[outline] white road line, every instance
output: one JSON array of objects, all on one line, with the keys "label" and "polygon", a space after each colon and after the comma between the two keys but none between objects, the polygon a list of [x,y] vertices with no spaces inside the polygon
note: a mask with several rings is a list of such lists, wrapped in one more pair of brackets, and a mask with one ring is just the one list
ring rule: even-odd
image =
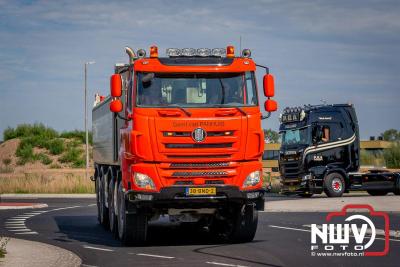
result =
[{"label": "white road line", "polygon": [[[269,227],[282,229],[298,231],[307,232],[311,232],[311,230],[304,229],[298,228],[285,227],[273,225],[269,225]],[[400,239],[391,239],[389,238],[390,241],[400,242]],[[375,239],[380,240],[384,240],[386,239],[377,237]],[[353,237],[355,236],[351,235],[349,236]]]},{"label": "white road line", "polygon": [[31,231],[33,232],[28,232],[14,233],[19,235],[28,234],[39,234],[37,232]]},{"label": "white road line", "polygon": [[49,212],[55,211],[69,209],[82,207],[80,206],[69,206],[71,207],[66,207],[53,209],[48,211]]},{"label": "white road line", "polygon": [[18,222],[20,221],[16,222],[5,222],[6,225],[23,225],[26,223],[22,222]]},{"label": "white road line", "polygon": [[229,264],[225,263],[213,262],[206,262],[207,264],[216,265],[223,266],[238,267],[246,267],[248,266],[241,265]]},{"label": "white road line", "polygon": [[89,249],[104,251],[112,252],[115,250],[103,248],[94,247],[85,245],[82,247]]},{"label": "white road line", "polygon": [[17,229],[26,228],[25,225],[20,225],[22,226],[6,226],[7,229]]},{"label": "white road line", "polygon": [[81,267],[99,267],[97,266],[84,264],[81,264]]},{"label": "white road line", "polygon": [[[135,255],[140,256],[145,256],[149,257],[164,258],[169,259],[173,259],[176,257],[169,256],[165,256],[159,255],[149,254],[139,253]],[[128,254],[132,254],[134,253],[130,253]]]},{"label": "white road line", "polygon": [[27,219],[14,218],[11,218],[7,219],[7,221],[24,221]]},{"label": "white road line", "polygon": [[88,207],[96,206],[98,204],[89,204]]},{"label": "white road line", "polygon": [[31,231],[31,229],[25,228],[23,229],[10,229],[9,231],[17,232],[30,231]]}]

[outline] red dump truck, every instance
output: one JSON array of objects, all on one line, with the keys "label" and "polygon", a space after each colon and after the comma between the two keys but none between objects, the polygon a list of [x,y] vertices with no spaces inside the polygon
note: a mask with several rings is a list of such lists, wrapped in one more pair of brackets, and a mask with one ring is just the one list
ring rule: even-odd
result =
[{"label": "red dump truck", "polygon": [[[149,56],[143,48],[135,52],[129,47],[125,47],[130,63],[116,65],[110,80],[111,95],[98,102],[93,109],[93,154],[95,165],[95,180],[99,221],[126,245],[144,243],[146,239],[149,221],[155,220],[161,215],[168,215],[171,221],[186,223],[195,223],[232,242],[244,242],[253,240],[257,227],[257,211],[264,208],[264,191],[262,185],[262,165],[260,159],[264,149],[264,139],[261,120],[277,109],[277,103],[270,98],[274,96],[274,80],[267,67],[257,65],[251,58],[250,49],[244,49],[239,56],[235,56],[234,47],[210,49],[176,48],[167,49],[167,56],[159,58],[157,46],[151,46]],[[264,105],[266,111],[263,116],[260,107],[255,72],[257,67],[265,69],[266,73],[263,78],[264,93],[267,99]]]}]

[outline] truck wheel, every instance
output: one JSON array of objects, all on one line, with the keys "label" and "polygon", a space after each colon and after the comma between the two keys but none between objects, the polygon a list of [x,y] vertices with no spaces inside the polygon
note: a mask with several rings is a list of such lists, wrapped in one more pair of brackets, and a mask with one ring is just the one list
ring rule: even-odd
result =
[{"label": "truck wheel", "polygon": [[325,177],[324,182],[324,191],[328,197],[341,197],[345,190],[345,183],[344,179],[342,175],[338,173],[330,173]]},{"label": "truck wheel", "polygon": [[109,218],[108,209],[105,204],[107,200],[104,198],[106,198],[104,189],[105,185],[105,177],[103,173],[102,173],[99,180],[99,208],[100,224],[107,228],[109,227]]},{"label": "truck wheel", "polygon": [[393,192],[395,195],[400,195],[400,175],[398,175],[397,180],[395,184],[395,188]]},{"label": "truck wheel", "polygon": [[302,193],[298,195],[301,197],[304,198],[310,198],[314,195],[311,193]]},{"label": "truck wheel", "polygon": [[235,220],[231,234],[229,238],[231,242],[236,243],[249,242],[253,240],[256,233],[258,221],[258,211],[251,205],[245,205],[243,212],[240,208],[237,212],[234,217]]},{"label": "truck wheel", "polygon": [[133,214],[127,214],[126,203],[125,197],[122,191],[122,182],[120,182],[118,188],[118,236],[121,241],[123,245],[127,246],[132,245],[142,245],[146,241],[147,235],[147,228],[148,224],[147,215],[139,213]]},{"label": "truck wheel", "polygon": [[115,210],[116,206],[115,203],[117,199],[115,196],[116,194],[117,188],[115,185],[115,179],[111,179],[109,186],[109,200],[108,204],[109,216],[109,223],[110,231],[114,234],[116,234],[117,227],[116,208]]},{"label": "truck wheel", "polygon": [[367,190],[368,194],[370,194],[372,196],[383,196],[388,194],[388,191],[382,190]]},{"label": "truck wheel", "polygon": [[95,184],[96,199],[97,209],[97,218],[99,223],[101,224],[101,219],[100,212],[101,214],[100,205],[100,198],[99,193],[100,195],[100,191],[99,187],[100,188],[99,184],[100,182],[100,178],[98,177],[96,177]]}]

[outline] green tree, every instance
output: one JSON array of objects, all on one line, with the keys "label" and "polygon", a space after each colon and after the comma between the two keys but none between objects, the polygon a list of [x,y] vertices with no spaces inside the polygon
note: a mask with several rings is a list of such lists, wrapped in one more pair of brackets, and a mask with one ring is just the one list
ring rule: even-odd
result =
[{"label": "green tree", "polygon": [[395,143],[391,145],[391,147],[385,150],[383,155],[386,163],[386,166],[389,168],[400,168],[400,142],[395,142]]},{"label": "green tree", "polygon": [[279,136],[278,132],[275,131],[271,129],[264,129],[264,136],[265,140],[269,141],[271,143],[278,143],[279,141]]},{"label": "green tree", "polygon": [[400,141],[400,131],[398,131],[395,129],[391,129],[384,131],[381,135],[382,139],[386,141]]}]

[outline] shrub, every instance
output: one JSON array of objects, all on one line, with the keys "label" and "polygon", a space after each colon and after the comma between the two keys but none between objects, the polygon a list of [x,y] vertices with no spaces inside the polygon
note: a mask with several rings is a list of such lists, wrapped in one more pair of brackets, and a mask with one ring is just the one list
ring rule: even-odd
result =
[{"label": "shrub", "polygon": [[62,166],[56,163],[52,163],[50,166],[51,169],[60,169]]},{"label": "shrub", "polygon": [[[86,138],[86,134],[85,131],[73,130],[75,131],[70,131],[64,132],[60,134],[60,137],[65,138],[71,139],[72,138],[76,139],[80,141],[80,143],[85,143]],[[92,134],[90,131],[88,134],[88,138],[89,144],[92,144]]]},{"label": "shrub", "polygon": [[60,139],[54,139],[52,140],[51,140],[46,143],[46,147],[49,151],[50,153],[54,155],[58,155],[64,152],[65,147],[64,146],[64,142]]},{"label": "shrub", "polygon": [[36,136],[40,136],[48,138],[48,139],[58,137],[58,132],[53,129],[49,127],[47,127],[43,124],[39,123],[36,123],[32,125],[28,124],[22,124],[18,126],[14,129],[9,127],[3,132],[4,140],[6,141],[10,139],[16,138],[29,137]]},{"label": "shrub", "polygon": [[391,147],[385,150],[383,155],[386,163],[386,166],[389,168],[400,168],[400,142],[397,142],[393,144],[392,143]]},{"label": "shrub", "polygon": [[68,147],[65,153],[59,158],[59,162],[62,163],[69,163],[75,168],[80,168],[84,166],[85,166],[85,161],[82,156],[82,150],[78,148],[72,146],[68,146]]},{"label": "shrub", "polygon": [[52,161],[47,155],[43,153],[38,153],[40,154],[35,155],[35,158],[41,161],[41,163],[46,164],[44,165],[48,165],[52,163]]},{"label": "shrub", "polygon": [[[21,159],[19,159],[20,164],[18,165],[23,165],[27,162],[31,162],[35,160],[35,158],[33,152],[33,148],[31,144],[27,143],[23,144],[23,142],[21,142],[16,151],[16,155]],[[24,145],[21,145],[22,144]]]},{"label": "shrub", "polygon": [[9,166],[7,165],[11,164],[11,161],[13,161],[9,158],[4,158],[2,161],[4,165]]}]

